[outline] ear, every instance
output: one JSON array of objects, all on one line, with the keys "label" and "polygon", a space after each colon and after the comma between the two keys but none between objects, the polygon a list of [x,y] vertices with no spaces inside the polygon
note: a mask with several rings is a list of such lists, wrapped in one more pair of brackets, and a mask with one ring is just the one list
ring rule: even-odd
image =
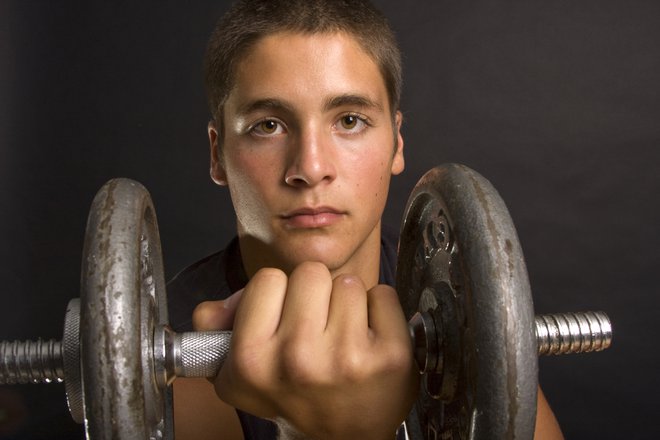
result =
[{"label": "ear", "polygon": [[219,144],[219,134],[214,122],[212,119],[208,124],[207,129],[210,145],[210,176],[215,183],[222,186],[227,186],[227,181],[226,173],[221,156],[221,152]]},{"label": "ear", "polygon": [[402,118],[402,113],[399,111],[397,111],[395,117],[395,140],[396,144],[395,146],[395,150],[392,162],[391,171],[392,175],[397,175],[404,171],[405,165],[404,155],[403,153],[404,143],[403,138],[401,132]]}]

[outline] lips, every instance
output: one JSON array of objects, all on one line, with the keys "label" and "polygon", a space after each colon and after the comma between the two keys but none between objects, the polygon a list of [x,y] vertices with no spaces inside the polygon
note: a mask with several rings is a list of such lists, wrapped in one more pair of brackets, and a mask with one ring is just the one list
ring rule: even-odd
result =
[{"label": "lips", "polygon": [[305,229],[329,227],[339,222],[346,213],[340,210],[330,207],[320,207],[316,208],[303,208],[294,210],[286,213],[281,216],[284,221],[286,226],[290,228]]}]

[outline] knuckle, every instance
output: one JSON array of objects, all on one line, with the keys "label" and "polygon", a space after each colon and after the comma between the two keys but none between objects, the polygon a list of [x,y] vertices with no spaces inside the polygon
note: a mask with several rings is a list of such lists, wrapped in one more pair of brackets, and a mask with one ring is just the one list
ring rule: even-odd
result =
[{"label": "knuckle", "polygon": [[297,266],[291,273],[289,288],[298,288],[303,287],[309,290],[315,290],[321,292],[330,292],[332,285],[332,278],[328,269],[324,264],[317,262],[304,262]]},{"label": "knuckle", "polygon": [[350,275],[339,275],[333,280],[332,295],[337,297],[344,306],[351,309],[360,305],[361,304],[366,304],[367,298],[366,290],[361,279],[358,277]]},{"label": "knuckle", "polygon": [[371,370],[369,362],[363,355],[363,354],[355,350],[344,353],[338,360],[336,367],[339,376],[349,383],[360,383],[367,379],[371,374]]},{"label": "knuckle", "polygon": [[232,370],[240,372],[242,377],[249,378],[251,374],[260,370],[260,365],[262,365],[260,351],[257,347],[247,346],[243,346],[239,347],[235,346],[230,351],[229,359]]},{"label": "knuckle", "polygon": [[381,350],[382,354],[382,364],[384,372],[390,373],[409,369],[413,361],[413,357],[410,344],[405,341],[398,342],[396,341],[391,341],[383,346]]},{"label": "knuckle", "polygon": [[294,273],[303,277],[314,277],[315,279],[326,280],[330,280],[331,276],[329,270],[325,264],[318,262],[311,261],[307,261],[300,264],[294,269]]},{"label": "knuckle", "polygon": [[268,366],[268,360],[264,357],[262,352],[259,347],[251,346],[247,346],[234,349],[233,347],[226,362],[221,371],[228,378],[227,383],[229,388],[241,390],[247,390],[247,392],[253,392],[256,390],[265,390],[269,388],[271,383],[271,373]]},{"label": "knuckle", "polygon": [[333,287],[337,290],[344,290],[366,292],[366,290],[362,281],[358,276],[346,274],[339,274],[333,281]]},{"label": "knuckle", "polygon": [[315,359],[316,357],[314,351],[310,348],[308,344],[287,344],[281,352],[281,356],[280,361],[282,376],[286,381],[302,386],[317,384],[319,381],[319,369]]},{"label": "knuckle", "polygon": [[286,274],[281,270],[277,268],[260,268],[255,274],[252,278],[252,280],[270,280],[279,281],[286,280],[287,278]]}]

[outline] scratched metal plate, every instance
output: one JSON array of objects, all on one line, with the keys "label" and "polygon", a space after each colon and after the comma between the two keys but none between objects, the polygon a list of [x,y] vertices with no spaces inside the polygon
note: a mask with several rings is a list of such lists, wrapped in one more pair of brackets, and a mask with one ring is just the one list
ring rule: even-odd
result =
[{"label": "scratched metal plate", "polygon": [[171,408],[169,391],[160,390],[154,379],[153,335],[155,326],[167,323],[165,287],[159,236],[155,212],[148,191],[137,182],[127,179],[113,179],[96,194],[89,216],[86,233],[81,280],[81,349],[85,427],[87,437],[96,440],[115,440],[171,438]]},{"label": "scratched metal plate", "polygon": [[430,311],[437,326],[440,351],[435,369],[424,374],[418,399],[406,425],[412,439],[532,439],[534,430],[537,384],[537,356],[533,328],[534,313],[527,273],[517,234],[505,204],[491,184],[476,172],[462,165],[448,164],[430,170],[419,182],[409,198],[400,237],[397,279],[397,290],[406,316],[409,320],[417,311]]}]

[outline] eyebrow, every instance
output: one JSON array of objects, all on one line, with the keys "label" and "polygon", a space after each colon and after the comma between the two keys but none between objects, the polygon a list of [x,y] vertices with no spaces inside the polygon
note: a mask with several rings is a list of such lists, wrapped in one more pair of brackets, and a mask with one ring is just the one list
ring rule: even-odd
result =
[{"label": "eyebrow", "polygon": [[380,111],[384,110],[383,109],[382,105],[377,102],[372,100],[366,96],[354,94],[345,94],[327,99],[324,105],[324,110],[332,110],[332,109],[344,106],[354,106],[364,108],[371,108]]},{"label": "eyebrow", "polygon": [[264,110],[283,110],[292,113],[293,109],[289,104],[284,101],[274,98],[264,98],[250,101],[240,106],[238,110],[238,114],[242,115],[246,115],[257,111]]},{"label": "eyebrow", "polygon": [[[382,105],[365,96],[356,94],[344,94],[331,97],[325,100],[323,107],[324,111],[328,111],[337,108],[345,106],[351,106],[365,108],[370,108],[382,111],[383,109]],[[276,110],[285,111],[290,113],[294,113],[294,108],[288,102],[275,98],[264,98],[247,102],[238,108],[238,114],[246,115],[255,112],[263,110]]]}]

